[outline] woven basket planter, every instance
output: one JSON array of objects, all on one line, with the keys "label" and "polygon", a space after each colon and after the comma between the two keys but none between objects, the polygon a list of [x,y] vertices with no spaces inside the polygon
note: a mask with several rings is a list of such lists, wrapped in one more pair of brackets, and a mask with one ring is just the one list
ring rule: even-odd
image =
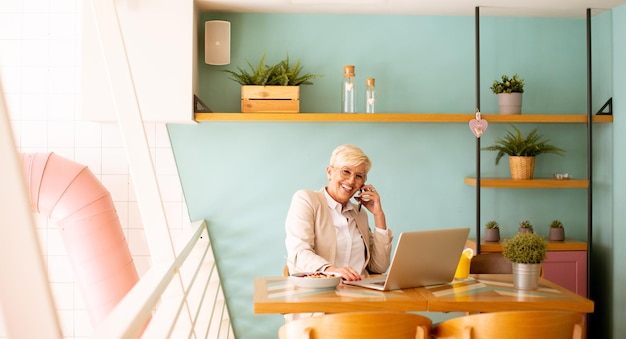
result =
[{"label": "woven basket planter", "polygon": [[533,178],[535,163],[535,157],[521,156],[509,156],[509,160],[511,175],[512,179],[517,180],[527,180]]}]

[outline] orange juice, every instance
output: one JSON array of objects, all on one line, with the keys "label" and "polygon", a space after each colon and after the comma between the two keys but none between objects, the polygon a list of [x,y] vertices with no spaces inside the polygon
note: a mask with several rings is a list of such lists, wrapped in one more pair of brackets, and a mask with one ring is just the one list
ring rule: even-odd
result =
[{"label": "orange juice", "polygon": [[466,248],[462,253],[455,273],[454,278],[457,279],[467,279],[469,276],[470,267],[471,259],[473,256],[473,250],[470,248]]}]

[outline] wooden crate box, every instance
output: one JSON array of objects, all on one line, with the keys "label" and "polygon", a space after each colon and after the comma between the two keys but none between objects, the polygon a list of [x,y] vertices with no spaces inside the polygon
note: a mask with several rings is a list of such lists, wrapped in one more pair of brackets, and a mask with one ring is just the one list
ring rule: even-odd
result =
[{"label": "wooden crate box", "polygon": [[242,92],[241,111],[244,113],[299,113],[299,86],[242,86]]}]

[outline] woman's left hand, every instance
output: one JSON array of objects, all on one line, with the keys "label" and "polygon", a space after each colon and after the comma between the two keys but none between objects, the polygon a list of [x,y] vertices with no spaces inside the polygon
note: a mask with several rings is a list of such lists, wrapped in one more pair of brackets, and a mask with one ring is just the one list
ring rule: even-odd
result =
[{"label": "woman's left hand", "polygon": [[358,201],[365,207],[373,214],[382,213],[382,208],[381,206],[379,193],[376,190],[373,185],[363,185],[361,188],[362,192],[354,199]]}]

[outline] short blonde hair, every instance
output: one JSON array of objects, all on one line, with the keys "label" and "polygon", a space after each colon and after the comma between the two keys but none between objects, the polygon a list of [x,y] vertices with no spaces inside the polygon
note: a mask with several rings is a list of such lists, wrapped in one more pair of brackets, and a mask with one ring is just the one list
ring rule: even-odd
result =
[{"label": "short blonde hair", "polygon": [[371,167],[371,163],[368,157],[361,149],[356,146],[348,144],[338,146],[334,149],[331,156],[329,165],[338,168],[346,166],[352,167],[362,165],[360,164],[365,164],[365,170],[367,175]]}]

